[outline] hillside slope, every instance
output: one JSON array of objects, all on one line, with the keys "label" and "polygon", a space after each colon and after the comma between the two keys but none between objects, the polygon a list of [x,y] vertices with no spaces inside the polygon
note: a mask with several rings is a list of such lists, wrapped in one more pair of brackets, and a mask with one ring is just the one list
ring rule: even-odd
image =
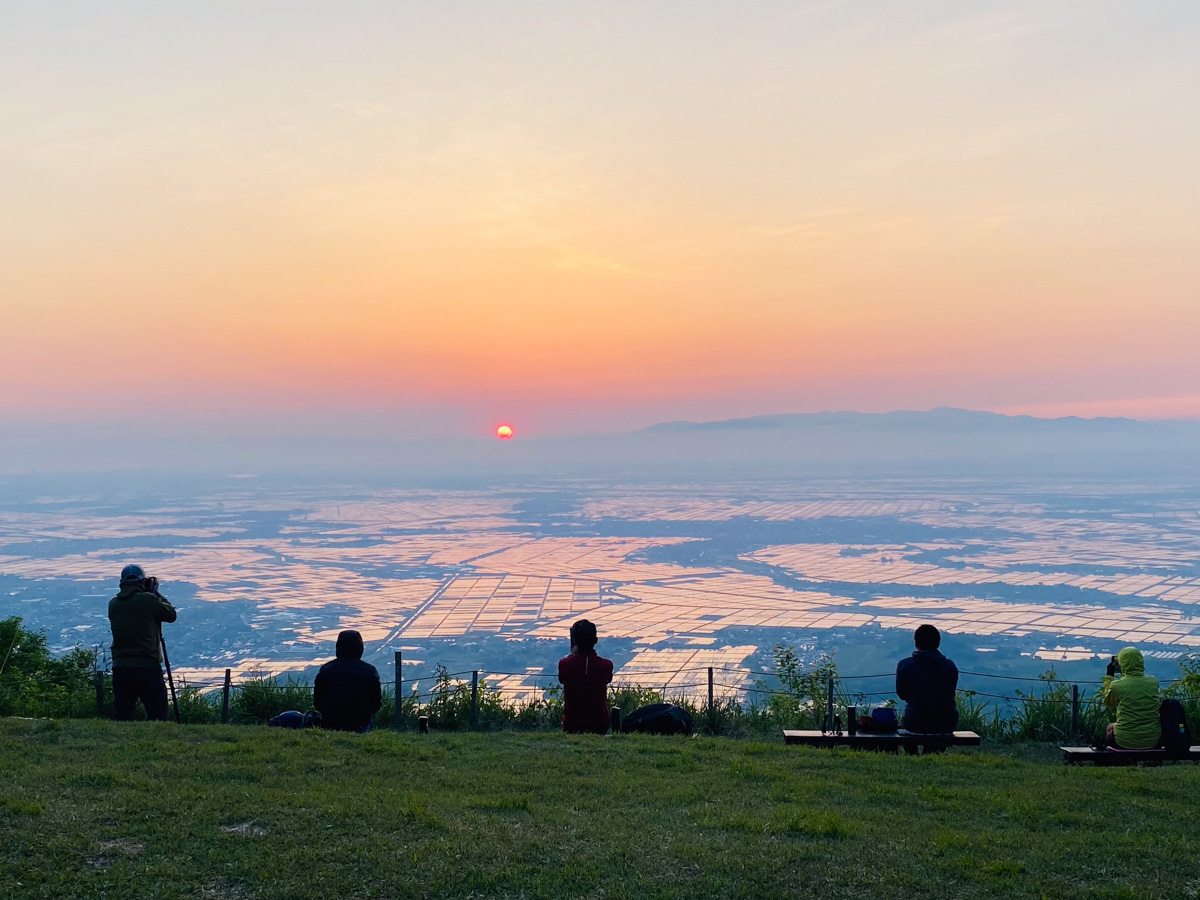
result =
[{"label": "hillside slope", "polygon": [[940,757],[898,758],[718,739],[585,738],[548,734],[343,735],[275,731],[263,728],[0,720],[0,897],[280,898],[285,897],[737,897],[1115,898],[1196,897],[1200,886],[1200,834],[1194,819],[1200,767],[1115,770],[1070,769],[1052,762],[966,751]]}]

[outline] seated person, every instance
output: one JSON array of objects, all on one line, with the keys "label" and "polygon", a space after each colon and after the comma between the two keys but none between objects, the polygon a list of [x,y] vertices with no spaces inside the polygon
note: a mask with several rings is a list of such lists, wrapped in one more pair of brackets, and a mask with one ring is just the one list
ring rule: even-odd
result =
[{"label": "seated person", "polygon": [[1101,689],[1106,707],[1116,710],[1116,722],[1107,726],[1107,746],[1122,749],[1152,749],[1160,744],[1159,687],[1157,680],[1144,674],[1145,666],[1142,654],[1134,647],[1126,647],[1119,652],[1115,664],[1110,663]]},{"label": "seated person", "polygon": [[577,622],[571,627],[571,653],[559,661],[558,679],[563,686],[563,731],[569,733],[583,733],[606,734],[609,728],[610,720],[607,702],[607,686],[612,682],[613,662],[598,656],[595,650],[597,630],[594,624],[585,619]]},{"label": "seated person", "polygon": [[382,694],[380,677],[375,667],[363,661],[364,644],[360,633],[353,629],[340,632],[336,642],[336,658],[323,665],[317,674],[314,685],[314,707],[320,712],[323,728],[363,733],[370,729],[372,715],[382,707]]},{"label": "seated person", "polygon": [[911,656],[899,662],[896,673],[896,693],[906,704],[900,725],[906,732],[940,734],[953,732],[958,722],[958,714],[955,697],[959,672],[954,663],[940,652],[940,633],[934,625],[924,624],[917,628],[915,635],[915,650]]}]

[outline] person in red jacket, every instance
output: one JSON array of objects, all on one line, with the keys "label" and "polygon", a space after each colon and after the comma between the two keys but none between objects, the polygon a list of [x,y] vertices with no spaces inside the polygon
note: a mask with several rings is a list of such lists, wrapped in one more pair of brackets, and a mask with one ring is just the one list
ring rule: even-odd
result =
[{"label": "person in red jacket", "polygon": [[558,680],[563,686],[563,732],[578,734],[582,733],[605,734],[609,728],[609,711],[607,703],[607,687],[612,682],[613,664],[611,660],[600,657],[596,652],[597,630],[594,624],[585,619],[575,623],[570,630],[572,650],[570,654],[559,661]]}]

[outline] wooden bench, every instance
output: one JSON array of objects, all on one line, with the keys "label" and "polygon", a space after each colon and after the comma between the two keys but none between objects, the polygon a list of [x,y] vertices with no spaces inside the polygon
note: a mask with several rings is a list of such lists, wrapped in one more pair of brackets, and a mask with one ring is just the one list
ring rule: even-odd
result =
[{"label": "wooden bench", "polygon": [[785,744],[825,747],[845,746],[861,749],[896,753],[902,748],[914,750],[918,747],[943,749],[950,746],[980,746],[981,740],[977,733],[969,731],[958,731],[948,734],[928,734],[910,733],[901,731],[887,734],[877,734],[858,732],[854,735],[827,733],[816,730],[783,730]]},{"label": "wooden bench", "polygon": [[1164,762],[1189,761],[1200,763],[1200,746],[1193,745],[1185,754],[1171,753],[1162,749],[1132,750],[1107,749],[1101,750],[1091,747],[1060,747],[1065,764],[1077,764],[1090,763],[1097,766],[1109,766],[1132,765],[1140,763],[1151,763],[1160,764]]}]

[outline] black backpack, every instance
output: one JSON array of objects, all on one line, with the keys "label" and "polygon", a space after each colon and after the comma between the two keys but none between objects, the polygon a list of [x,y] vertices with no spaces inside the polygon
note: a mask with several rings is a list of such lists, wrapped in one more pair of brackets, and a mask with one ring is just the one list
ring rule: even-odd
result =
[{"label": "black backpack", "polygon": [[1175,699],[1163,699],[1160,705],[1161,746],[1167,751],[1186,755],[1191,745],[1191,734],[1185,710],[1181,702]]},{"label": "black backpack", "polygon": [[693,723],[690,714],[683,708],[673,704],[659,703],[642,707],[624,718],[622,730],[627,733],[641,733],[663,735],[683,734],[688,735],[692,734]]}]

